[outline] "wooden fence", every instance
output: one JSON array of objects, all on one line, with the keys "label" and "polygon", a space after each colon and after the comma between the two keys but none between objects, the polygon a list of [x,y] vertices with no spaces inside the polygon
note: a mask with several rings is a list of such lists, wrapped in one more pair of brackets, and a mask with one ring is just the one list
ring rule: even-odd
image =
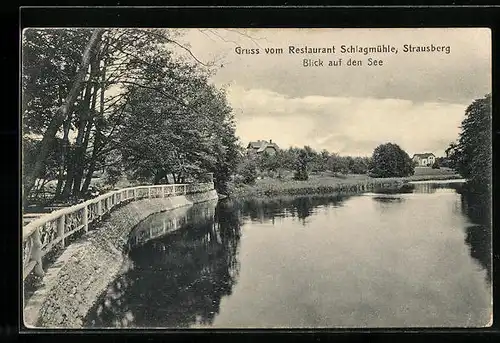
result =
[{"label": "wooden fence", "polygon": [[98,221],[105,215],[109,213],[117,206],[131,201],[143,199],[163,198],[173,196],[206,192],[214,189],[213,181],[208,183],[142,186],[122,189],[110,192],[76,205],[58,210],[35,219],[22,228],[22,251],[23,281],[32,271],[39,276],[43,276],[42,258],[58,244],[63,249],[66,245],[66,240],[71,236],[83,230],[87,232],[90,225]]}]

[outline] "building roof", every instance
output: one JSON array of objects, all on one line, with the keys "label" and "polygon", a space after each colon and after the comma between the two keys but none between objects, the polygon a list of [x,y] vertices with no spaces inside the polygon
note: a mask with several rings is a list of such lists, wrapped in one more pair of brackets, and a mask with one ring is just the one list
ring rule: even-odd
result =
[{"label": "building roof", "polygon": [[249,142],[248,146],[247,147],[248,149],[252,148],[253,149],[257,149],[258,154],[259,153],[264,151],[268,148],[273,148],[277,150],[280,148],[276,145],[276,144],[271,141],[272,142],[268,142],[264,140],[258,140],[260,141],[255,141]]},{"label": "building roof", "polygon": [[423,153],[421,154],[414,154],[413,158],[414,157],[425,158],[431,157],[429,156],[434,156],[434,157],[436,156],[432,153]]},{"label": "building roof", "polygon": [[273,149],[278,150],[278,146],[274,143],[268,143],[266,144],[262,144],[260,148],[256,151],[259,152],[257,153],[265,151],[268,148],[275,148]]},{"label": "building roof", "polygon": [[252,141],[248,144],[247,148],[251,148],[258,149],[265,143],[269,143],[267,141],[259,140],[257,141]]}]

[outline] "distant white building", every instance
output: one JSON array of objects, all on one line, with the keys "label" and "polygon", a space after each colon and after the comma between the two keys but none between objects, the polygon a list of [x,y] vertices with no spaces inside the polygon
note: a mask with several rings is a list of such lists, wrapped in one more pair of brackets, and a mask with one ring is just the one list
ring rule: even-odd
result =
[{"label": "distant white building", "polygon": [[423,153],[421,154],[414,154],[412,159],[416,164],[416,165],[421,167],[432,166],[435,162],[436,158],[434,154],[432,153]]}]

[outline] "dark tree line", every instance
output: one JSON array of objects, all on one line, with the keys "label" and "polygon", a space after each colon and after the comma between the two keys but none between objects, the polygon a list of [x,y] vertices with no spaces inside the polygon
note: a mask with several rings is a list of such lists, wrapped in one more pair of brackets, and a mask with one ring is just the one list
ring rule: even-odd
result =
[{"label": "dark tree line", "polygon": [[265,153],[259,154],[250,154],[243,158],[237,172],[241,176],[244,183],[253,183],[259,173],[276,178],[282,178],[284,171],[293,171],[293,179],[304,181],[308,179],[310,173],[331,173],[335,176],[342,174],[368,174],[374,177],[399,177],[413,175],[414,167],[411,157],[396,144],[388,143],[377,147],[371,157],[361,157],[343,156],[324,150],[318,152],[307,145],[302,148],[291,147],[285,150],[279,150],[274,154]]}]

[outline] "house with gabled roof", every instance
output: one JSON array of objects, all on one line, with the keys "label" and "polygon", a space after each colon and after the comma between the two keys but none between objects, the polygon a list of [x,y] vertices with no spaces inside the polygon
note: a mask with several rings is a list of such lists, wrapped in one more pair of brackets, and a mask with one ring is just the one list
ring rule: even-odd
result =
[{"label": "house with gabled roof", "polygon": [[271,155],[275,154],[279,149],[279,147],[271,140],[267,141],[263,140],[259,140],[257,141],[251,141],[247,146],[247,152],[250,154],[261,154],[265,152],[266,152]]},{"label": "house with gabled roof", "polygon": [[412,158],[412,159],[416,164],[416,166],[424,167],[429,166],[431,166],[435,163],[436,157],[433,153],[423,153],[419,154],[414,154]]}]

